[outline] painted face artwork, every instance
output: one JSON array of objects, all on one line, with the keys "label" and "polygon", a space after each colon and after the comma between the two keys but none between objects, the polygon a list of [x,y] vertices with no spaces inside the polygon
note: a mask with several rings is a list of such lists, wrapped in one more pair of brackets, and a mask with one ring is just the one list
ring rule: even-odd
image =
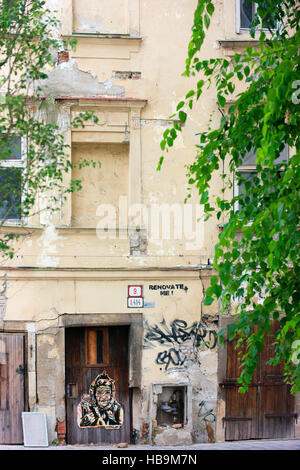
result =
[{"label": "painted face artwork", "polygon": [[80,428],[103,427],[106,429],[119,429],[123,423],[123,409],[119,403],[115,400],[115,389],[114,380],[105,373],[102,373],[96,377],[90,386],[89,393],[82,396],[81,402],[77,405],[77,423]]}]

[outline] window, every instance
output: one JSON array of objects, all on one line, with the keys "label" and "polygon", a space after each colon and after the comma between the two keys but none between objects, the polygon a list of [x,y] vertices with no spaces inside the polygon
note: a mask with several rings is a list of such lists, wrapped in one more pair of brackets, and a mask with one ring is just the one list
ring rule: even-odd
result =
[{"label": "window", "polygon": [[[254,182],[255,185],[257,183],[253,181],[257,175],[256,168],[256,162],[255,164],[256,156],[256,152],[250,151],[244,157],[242,165],[238,168],[237,173],[242,176],[243,182],[239,181],[239,180],[235,175],[234,180],[234,196],[238,196],[244,193],[245,188],[244,186],[244,182]],[[288,146],[285,147],[278,157],[274,162],[275,165],[288,161]],[[235,206],[236,211],[240,209],[239,201],[236,201]]]},{"label": "window", "polygon": [[174,385],[174,386],[161,386],[161,392],[158,396],[157,405],[157,413],[156,418],[158,426],[171,426],[174,424],[181,424],[182,426],[187,423],[187,419],[186,398],[187,392],[186,387]]},{"label": "window", "polygon": [[87,328],[85,336],[86,352],[86,366],[92,366],[107,365],[109,362],[109,351],[108,332],[108,328]]},{"label": "window", "polygon": [[3,143],[1,151],[0,168],[0,219],[5,220],[5,223],[21,223],[22,184],[22,170],[24,167],[24,140],[18,136],[12,136],[8,139],[3,139]]},{"label": "window", "polygon": [[[236,0],[236,32],[239,33],[243,30],[250,30],[253,19],[254,20],[257,9],[257,4],[254,2],[249,2],[246,0]],[[278,23],[272,26],[272,24],[267,20],[271,19],[267,16],[264,20],[264,24],[257,27],[263,29],[278,29]]]}]

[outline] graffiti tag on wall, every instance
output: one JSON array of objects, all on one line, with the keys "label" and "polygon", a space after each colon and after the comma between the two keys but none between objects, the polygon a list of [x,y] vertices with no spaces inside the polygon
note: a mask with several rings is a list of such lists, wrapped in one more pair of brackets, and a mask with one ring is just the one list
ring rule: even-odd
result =
[{"label": "graffiti tag on wall", "polygon": [[165,370],[168,370],[170,366],[173,367],[183,366],[188,358],[188,355],[184,348],[185,343],[192,340],[193,344],[193,348],[197,349],[201,347],[206,348],[211,350],[215,348],[217,344],[217,332],[206,327],[207,326],[200,322],[195,322],[189,326],[186,321],[177,319],[172,322],[168,326],[164,318],[161,323],[151,326],[147,321],[145,324],[145,328],[144,349],[154,348],[157,344],[170,346],[166,350],[159,352],[156,358],[156,363],[159,365],[164,366]]},{"label": "graffiti tag on wall", "polygon": [[207,409],[205,402],[206,401],[200,401],[202,402],[198,404],[199,408],[198,417],[204,421],[205,422],[212,423],[216,421],[216,417],[213,411],[213,408],[209,409]]}]

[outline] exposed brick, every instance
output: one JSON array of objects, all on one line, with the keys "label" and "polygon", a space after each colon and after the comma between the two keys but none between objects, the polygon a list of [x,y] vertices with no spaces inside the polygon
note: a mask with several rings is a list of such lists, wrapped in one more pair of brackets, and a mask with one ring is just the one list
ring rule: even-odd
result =
[{"label": "exposed brick", "polygon": [[61,51],[59,52],[58,53],[58,64],[60,64],[64,62],[68,62],[69,60],[69,52],[67,51]]},{"label": "exposed brick", "polygon": [[142,229],[141,231],[137,231],[130,234],[130,252],[131,256],[143,256],[147,255],[147,234]]},{"label": "exposed brick", "polygon": [[114,78],[122,80],[130,79],[131,80],[136,80],[141,78],[141,72],[127,71],[114,71],[113,74],[113,78]]},{"label": "exposed brick", "polygon": [[57,434],[60,435],[65,435],[66,433],[66,422],[64,421],[60,422],[59,420],[57,423]]},{"label": "exposed brick", "polygon": [[143,421],[142,423],[141,430],[140,442],[141,444],[145,444],[148,443],[149,435],[149,423],[147,423]]}]

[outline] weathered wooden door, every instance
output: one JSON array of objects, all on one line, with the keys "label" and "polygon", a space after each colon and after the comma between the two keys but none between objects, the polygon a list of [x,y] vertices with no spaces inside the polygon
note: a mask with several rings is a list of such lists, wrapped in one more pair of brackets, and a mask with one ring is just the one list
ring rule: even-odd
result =
[{"label": "weathered wooden door", "polygon": [[[130,442],[130,417],[128,371],[128,338],[129,326],[115,326],[111,327],[66,328],[66,390],[67,412],[67,440],[68,444],[81,443],[109,443]],[[106,397],[107,389],[110,396]]]},{"label": "weathered wooden door", "polygon": [[24,411],[24,335],[0,334],[0,444],[23,444],[22,421],[22,411]]},{"label": "weathered wooden door", "polygon": [[252,382],[246,394],[241,394],[238,390],[239,385],[236,380],[240,374],[241,357],[235,348],[235,342],[228,342],[227,357],[227,376],[223,385],[226,389],[226,393],[225,440],[237,440],[267,438],[288,438],[294,436],[294,421],[297,416],[294,412],[294,398],[290,393],[289,386],[284,383],[283,378],[283,363],[275,367],[267,364],[269,360],[273,355],[273,350],[274,334],[279,324],[273,321],[270,334],[266,335],[264,348],[259,358],[259,364],[254,374]]}]

